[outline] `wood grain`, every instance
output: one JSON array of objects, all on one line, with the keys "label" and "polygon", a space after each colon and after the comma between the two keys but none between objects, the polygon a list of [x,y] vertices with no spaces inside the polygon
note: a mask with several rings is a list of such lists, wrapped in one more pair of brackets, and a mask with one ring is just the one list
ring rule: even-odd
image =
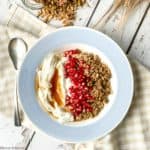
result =
[{"label": "wood grain", "polygon": [[[118,27],[119,21],[122,16],[122,9],[119,9],[108,22],[104,27],[99,26],[96,26],[96,29],[103,32],[104,33],[108,35],[120,45],[123,49],[126,52],[134,35],[143,16],[143,15],[149,4],[148,2],[144,2],[144,3],[140,5],[136,8],[135,9],[132,13],[130,17],[128,18],[128,22],[125,24],[123,28],[120,28]],[[111,5],[111,2],[108,3],[108,0],[106,4],[106,2],[105,0],[101,0],[94,16],[93,17],[89,26],[92,27],[94,26],[99,19],[103,16],[104,12],[106,12]]]},{"label": "wood grain", "polygon": [[150,6],[149,4],[149,9],[142,24],[136,37],[129,52],[129,55],[134,58],[135,58],[150,69]]},{"label": "wood grain", "polygon": [[86,26],[86,25],[91,18],[91,16],[93,12],[94,10],[95,12],[95,7],[100,0],[91,0],[93,1],[91,6],[86,7],[88,6],[86,5],[82,7],[84,8],[79,9],[77,12],[77,17],[74,23],[74,25],[79,26]]}]

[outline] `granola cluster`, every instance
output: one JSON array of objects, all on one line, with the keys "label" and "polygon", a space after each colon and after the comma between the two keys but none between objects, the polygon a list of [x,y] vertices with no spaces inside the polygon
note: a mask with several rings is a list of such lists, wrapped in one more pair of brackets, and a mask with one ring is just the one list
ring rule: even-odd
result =
[{"label": "granola cluster", "polygon": [[91,80],[87,83],[89,85],[87,86],[92,86],[92,90],[91,93],[94,100],[90,102],[91,107],[92,105],[93,111],[91,112],[84,112],[79,115],[79,116],[75,119],[79,121],[81,120],[85,120],[89,118],[94,117],[101,111],[106,103],[108,103],[108,97],[111,92],[111,85],[110,81],[112,74],[111,76],[111,72],[108,66],[102,62],[100,58],[97,55],[89,53],[81,53],[75,56],[78,58],[78,59],[83,61],[90,66],[90,69],[85,70],[85,75],[89,77],[90,77]]},{"label": "granola cluster", "polygon": [[50,19],[55,19],[60,20],[64,23],[63,24],[67,26],[68,25],[72,25],[74,20],[76,16],[76,12],[79,7],[84,5],[86,2],[86,0],[34,0],[37,2],[42,4],[43,6],[39,12],[38,15],[42,20],[43,18],[43,21],[48,22],[52,20]]}]

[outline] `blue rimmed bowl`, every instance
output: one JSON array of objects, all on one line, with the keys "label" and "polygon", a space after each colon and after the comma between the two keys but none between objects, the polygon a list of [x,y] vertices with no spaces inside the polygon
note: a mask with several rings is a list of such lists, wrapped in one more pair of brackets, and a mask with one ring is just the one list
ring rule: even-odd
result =
[{"label": "blue rimmed bowl", "polygon": [[[25,58],[22,64],[21,69],[19,74],[18,85],[18,91],[20,100],[24,110],[27,115],[34,125],[47,134],[55,138],[66,141],[73,142],[80,142],[87,141],[102,137],[112,131],[123,119],[127,113],[131,103],[133,94],[133,76],[131,67],[129,62],[126,56],[120,47],[111,39],[107,36],[102,33],[89,28],[81,27],[66,27],[57,30],[43,37],[30,49]],[[92,121],[84,125],[76,125],[78,126],[70,125],[66,125],[59,123],[51,118],[47,113],[43,111],[39,104],[37,100],[36,93],[34,85],[36,70],[39,65],[46,55],[54,50],[59,48],[64,45],[71,44],[79,43],[91,46],[98,50],[102,58],[101,59],[105,58],[106,62],[110,64],[109,66],[112,71],[112,78],[114,78],[112,88],[114,95],[112,99],[110,97],[110,104],[106,111],[99,117],[97,117],[95,121]]]}]

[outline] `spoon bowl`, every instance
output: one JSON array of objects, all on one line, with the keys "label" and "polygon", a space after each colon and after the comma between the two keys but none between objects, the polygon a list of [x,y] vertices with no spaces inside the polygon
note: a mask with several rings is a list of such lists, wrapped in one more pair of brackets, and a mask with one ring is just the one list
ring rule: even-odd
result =
[{"label": "spoon bowl", "polygon": [[9,43],[8,49],[9,53],[10,56],[14,66],[16,70],[19,69],[23,59],[26,53],[27,49],[27,45],[23,39],[19,38],[13,38]]}]

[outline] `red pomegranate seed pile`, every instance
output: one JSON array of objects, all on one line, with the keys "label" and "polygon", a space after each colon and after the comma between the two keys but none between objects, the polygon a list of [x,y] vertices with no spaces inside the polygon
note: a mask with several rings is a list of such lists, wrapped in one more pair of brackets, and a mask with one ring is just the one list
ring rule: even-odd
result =
[{"label": "red pomegranate seed pile", "polygon": [[[66,105],[69,109],[71,113],[72,113],[74,117],[76,117],[83,112],[90,112],[92,111],[92,107],[89,102],[90,100],[91,102],[93,98],[90,93],[91,93],[92,87],[87,86],[87,84],[90,80],[90,78],[84,75],[85,65],[84,66],[82,65],[86,63],[83,61],[81,61],[73,56],[74,54],[78,54],[82,52],[79,50],[69,50],[64,52],[65,57],[67,57],[67,60],[64,65],[65,71],[65,77],[70,79],[72,83],[72,85],[69,89],[69,92],[70,94],[66,96]],[[88,68],[89,68],[89,66],[85,67]]]}]

